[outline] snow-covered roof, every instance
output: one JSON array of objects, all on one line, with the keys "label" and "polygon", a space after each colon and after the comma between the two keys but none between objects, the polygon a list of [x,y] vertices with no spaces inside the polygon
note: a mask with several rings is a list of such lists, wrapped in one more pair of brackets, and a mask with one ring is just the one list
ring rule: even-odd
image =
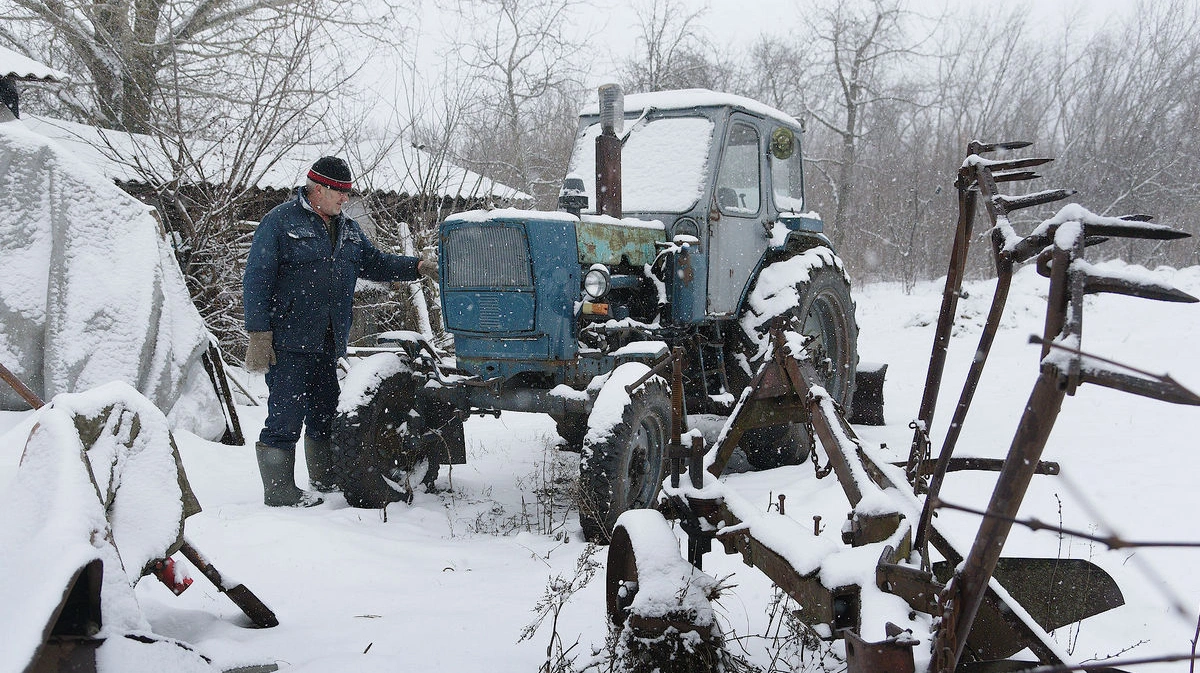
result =
[{"label": "snow-covered roof", "polygon": [[[756,100],[737,95],[698,88],[645,93],[631,94],[625,96],[623,106],[626,113],[639,113],[646,108],[651,107],[662,110],[670,110],[703,107],[731,106],[759,115],[776,119],[791,125],[800,126],[800,122],[791,115]],[[599,115],[599,102],[590,102],[581,112],[581,115]]]},{"label": "snow-covered roof", "polygon": [[[475,172],[444,162],[432,173],[437,163],[430,153],[398,142],[384,150],[383,145],[364,142],[349,151],[338,151],[327,146],[298,145],[262,171],[255,185],[262,189],[290,189],[302,183],[314,159],[326,154],[338,154],[347,158],[355,174],[357,187],[375,191],[414,194],[435,191],[437,196],[471,198],[487,196],[513,201],[532,200],[531,196],[517,189],[491,180]],[[84,163],[104,176],[119,182],[144,182],[146,173],[168,176],[172,174],[168,157],[155,138],[35,115],[24,115],[21,121],[34,131],[54,140],[68,149]],[[225,155],[215,146],[201,162],[208,180],[228,172],[221,167]],[[361,163],[373,164],[364,168]]]},{"label": "snow-covered roof", "polygon": [[18,80],[58,82],[69,80],[68,76],[61,71],[49,67],[3,46],[0,46],[0,77],[11,77]]}]

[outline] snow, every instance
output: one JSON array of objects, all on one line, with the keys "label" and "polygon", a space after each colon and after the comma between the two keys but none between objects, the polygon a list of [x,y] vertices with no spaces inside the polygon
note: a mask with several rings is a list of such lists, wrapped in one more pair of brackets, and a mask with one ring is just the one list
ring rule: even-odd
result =
[{"label": "snow", "polygon": [[[98,636],[109,639],[100,655],[100,671],[211,670],[196,654],[172,644],[155,648],[150,660],[122,646],[124,634],[145,635],[151,628],[140,608],[133,586],[151,560],[162,558],[182,537],[184,515],[196,509],[178,476],[176,448],[170,440],[167,418],[146,399],[126,384],[112,383],[82,393],[61,395],[35,414],[37,422],[25,439],[15,432],[5,436],[3,447],[22,456],[9,488],[0,494],[0,506],[6,514],[0,528],[0,596],[0,627],[10,646],[0,660],[0,672],[20,671],[37,646],[74,573],[95,558],[103,563],[100,609],[102,624]],[[83,443],[81,429],[91,424],[88,441]]]},{"label": "snow", "polygon": [[[622,211],[632,213],[676,213],[689,211],[701,196],[709,166],[709,151],[715,125],[710,119],[698,117],[652,118],[629,129],[628,138],[622,148]],[[596,138],[600,133],[600,125],[596,122],[578,134],[568,171],[582,177],[590,211],[596,212],[595,147]]]},{"label": "snow", "polygon": [[648,366],[639,362],[626,362],[615,369],[606,377],[593,405],[591,413],[588,418],[588,428],[585,438],[585,445],[591,445],[611,435],[615,427],[622,422],[624,413],[632,398],[625,388],[637,381],[651,371]]},{"label": "snow", "polygon": [[[662,110],[676,110],[700,107],[709,107],[730,106],[740,108],[762,116],[776,119],[796,128],[802,125],[790,115],[756,100],[732,94],[704,89],[697,88],[677,90],[630,94],[624,97],[624,109],[626,117],[635,117],[648,107]],[[599,115],[599,103],[596,101],[581,111],[581,115]]]},{"label": "snow", "polygon": [[630,607],[632,614],[658,619],[687,614],[696,626],[709,626],[714,620],[712,608],[707,598],[715,581],[712,577],[698,571],[679,555],[677,541],[663,517],[654,510],[630,510],[620,516],[615,525],[626,529],[636,558],[637,576],[637,591]]},{"label": "snow", "polygon": [[27,57],[6,47],[0,46],[0,77],[11,77],[24,80],[39,80],[51,82],[62,82],[70,79],[66,74]]},{"label": "snow", "polygon": [[337,411],[341,413],[351,413],[363,406],[372,399],[383,381],[394,374],[411,371],[406,362],[392,353],[376,353],[349,371],[343,381]]},{"label": "snow", "polygon": [[[300,143],[291,147],[279,158],[263,162],[251,172],[257,188],[289,190],[302,183],[315,158],[332,153],[348,157],[355,174],[356,189],[412,194],[427,190],[443,196],[463,198],[489,197],[528,203],[532,196],[515,188],[498,183],[480,174],[434,158],[422,149],[398,142],[390,137],[365,137],[347,147],[330,148],[328,144]],[[30,128],[69,149],[79,161],[114,181],[144,182],[146,172],[161,176],[174,176],[179,167],[157,138],[141,134],[121,132],[43,116],[24,114],[21,119]],[[218,142],[205,143],[193,138],[192,150],[202,170],[196,175],[184,175],[185,179],[202,180],[207,176],[230,173],[228,164],[239,152]]]},{"label": "snow", "polygon": [[[413,505],[393,504],[383,511],[352,509],[336,494],[320,507],[305,510],[264,508],[252,444],[266,414],[263,406],[241,406],[248,446],[223,446],[182,431],[174,434],[190,482],[205,510],[187,519],[188,537],[223,573],[240,580],[278,614],[280,626],[253,630],[241,612],[201,577],[179,598],[151,577],[137,584],[136,599],[153,633],[187,642],[221,669],[276,661],[282,670],[302,672],[487,669],[503,673],[537,671],[551,639],[549,621],[530,639],[517,643],[550,579],[573,575],[579,555],[590,553],[603,564],[604,549],[589,552],[564,492],[579,455],[555,450],[554,421],[544,416],[505,412],[499,417],[473,417],[466,422],[468,464],[441,470],[438,493],[417,493]],[[1197,428],[1200,411],[1085,385],[1064,406],[1043,458],[1061,463],[1061,476],[1036,476],[1019,515],[1099,534],[1114,532],[1133,540],[1200,540]],[[1189,652],[1200,595],[1196,550],[1143,548],[1110,551],[1100,544],[1015,527],[1004,555],[1089,558],[1115,577],[1127,604],[1052,635],[1076,661],[1129,649],[1127,658]],[[885,618],[914,631],[918,664],[928,660],[929,622],[875,587],[867,566],[878,559],[877,548],[847,549],[838,541],[849,507],[834,477],[818,480],[809,464],[706,481],[733,494],[739,507],[779,529],[780,545],[800,563],[825,559],[820,573],[828,581],[862,583],[866,640],[880,640]],[[903,461],[907,455],[941,299],[942,283],[926,282],[906,293],[899,283],[855,286],[862,359],[889,363],[884,426],[854,428],[868,452],[882,461]],[[1015,274],[1010,302],[956,451],[957,456],[1003,457],[1038,372],[1040,349],[1027,338],[1042,331],[1047,281],[1025,266]],[[1111,296],[1087,298],[1081,348],[1200,388],[1200,307]],[[742,636],[734,652],[765,669],[780,648],[766,635],[774,590],[762,574],[717,547],[704,559],[706,572],[728,586],[714,612],[725,634]],[[966,282],[937,411],[929,430],[939,447],[988,311],[994,281]],[[578,591],[563,609],[556,627],[567,645],[579,639],[580,664],[605,643],[604,582],[599,578]],[[34,419],[33,412],[0,412],[0,498],[52,496],[23,487],[16,467]],[[1200,295],[1200,267],[1146,269],[1117,262],[1091,263],[1107,276],[1144,278]],[[49,577],[61,560],[87,558],[78,547],[46,537],[45,546],[22,553],[3,543],[0,562],[33,564]],[[948,476],[941,495],[949,502],[977,508],[986,505],[996,474],[956,472]],[[969,547],[979,517],[943,510],[934,522],[961,550]],[[8,638],[46,596],[31,591],[29,601],[3,604],[0,627]],[[105,654],[130,667],[149,650],[121,643]],[[7,646],[0,653],[0,670],[20,669]],[[787,495],[786,518],[771,507],[780,493]],[[87,477],[65,472],[75,494]],[[260,375],[250,385],[260,397],[266,393]],[[69,530],[86,531],[90,513]],[[815,515],[821,516],[819,536],[811,535]],[[27,525],[49,531],[32,515]]]},{"label": "snow", "polygon": [[451,215],[446,220],[470,222],[484,222],[496,220],[522,220],[533,219],[547,221],[575,222],[579,219],[565,212],[557,211],[538,211],[515,208],[497,208],[499,209],[465,211]]},{"label": "snow", "polygon": [[[8,215],[0,231],[0,268],[4,269],[4,282],[0,284],[0,361],[44,399],[63,392],[82,391],[116,379],[135,387],[170,414],[174,424],[207,437],[220,437],[225,422],[213,423],[217,399],[210,384],[207,395],[194,379],[207,379],[200,359],[211,343],[209,334],[188,293],[176,261],[150,209],[89,168],[63,147],[26,127],[20,120],[0,123],[0,209]],[[6,388],[0,391],[0,408],[22,409],[26,404]],[[176,415],[172,408],[187,389],[192,393]]]},{"label": "snow", "polygon": [[758,350],[753,359],[760,357],[769,346],[769,336],[761,326],[771,318],[783,314],[790,307],[797,305],[797,283],[809,281],[812,270],[824,267],[836,268],[849,280],[841,261],[829,247],[816,246],[800,254],[770,265],[762,269],[754,287],[747,297],[746,304],[751,310],[742,317],[741,322],[745,334],[758,334]]}]

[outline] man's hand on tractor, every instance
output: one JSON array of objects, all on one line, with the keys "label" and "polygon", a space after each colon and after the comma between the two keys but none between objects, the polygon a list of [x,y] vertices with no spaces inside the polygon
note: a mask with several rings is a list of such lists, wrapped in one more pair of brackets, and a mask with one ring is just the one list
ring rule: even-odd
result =
[{"label": "man's hand on tractor", "polygon": [[245,364],[248,371],[259,373],[265,373],[272,365],[276,364],[276,359],[272,344],[273,332],[266,331],[264,332],[248,332],[249,342],[246,353]]},{"label": "man's hand on tractor", "polygon": [[439,277],[439,273],[437,252],[435,248],[430,247],[422,250],[421,258],[418,264],[418,272],[422,275],[431,279],[437,281]]}]

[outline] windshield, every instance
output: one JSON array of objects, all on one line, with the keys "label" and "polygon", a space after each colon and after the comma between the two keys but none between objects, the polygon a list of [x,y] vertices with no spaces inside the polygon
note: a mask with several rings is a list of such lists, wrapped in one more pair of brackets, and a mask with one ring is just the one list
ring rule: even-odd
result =
[{"label": "windshield", "polygon": [[[714,123],[706,117],[667,117],[645,121],[633,130],[622,149],[622,210],[626,212],[681,213],[690,210],[701,196],[705,186]],[[577,139],[568,172],[583,179],[589,202],[589,212],[595,212],[595,140],[601,130],[597,122],[587,127]],[[634,120],[626,120],[628,126]]]}]

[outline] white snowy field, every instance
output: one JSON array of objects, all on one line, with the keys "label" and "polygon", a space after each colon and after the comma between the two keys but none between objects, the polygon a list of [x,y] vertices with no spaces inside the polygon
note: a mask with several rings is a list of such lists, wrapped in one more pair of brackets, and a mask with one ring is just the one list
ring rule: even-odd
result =
[{"label": "white snowy field", "polygon": [[[518,642],[551,578],[572,576],[584,545],[575,513],[565,511],[567,482],[577,469],[578,455],[556,451],[554,425],[546,416],[510,413],[467,421],[468,464],[441,472],[438,494],[418,494],[413,505],[393,504],[384,511],[350,509],[339,495],[311,510],[264,508],[252,446],[263,421],[264,406],[239,408],[249,446],[228,447],[181,433],[176,436],[188,477],[205,511],[187,520],[187,536],[225,575],[245,584],[276,612],[281,623],[273,629],[252,629],[240,611],[197,573],[189,591],[176,598],[152,577],[141,580],[136,593],[155,633],[188,642],[222,668],[274,662],[284,671],[538,671],[552,637],[549,619],[530,640]],[[1196,439],[1200,411],[1087,386],[1066,401],[1043,458],[1062,464],[1062,476],[1036,476],[1020,515],[1131,540],[1200,541],[1200,448]],[[1078,661],[1106,657],[1138,658],[1190,652],[1200,598],[1200,549],[1107,549],[1099,544],[1016,528],[1005,555],[1089,558],[1109,572],[1123,589],[1126,605],[1054,635]],[[901,462],[908,452],[940,302],[941,284],[924,282],[908,293],[890,283],[855,288],[862,360],[890,363],[885,392],[886,426],[856,428],[864,442]],[[1041,333],[1047,280],[1023,268],[1015,281],[1006,316],[956,452],[959,456],[1003,457],[1037,374],[1038,347],[1027,344],[1028,336]],[[1200,305],[1170,304],[1108,296],[1088,299],[1084,320],[1083,350],[1171,376],[1200,391]],[[717,550],[705,557],[705,570],[732,584],[716,608],[733,653],[764,670],[821,670],[818,656],[801,657],[773,637],[779,624],[769,622],[773,590],[762,574]],[[788,494],[788,515],[809,527],[814,513],[829,521],[823,536],[834,540],[847,508],[834,477],[818,481],[810,464],[725,477],[728,487],[765,510],[778,493]],[[972,282],[963,299],[932,434],[935,451],[942,440],[990,303],[992,282]],[[582,667],[606,636],[602,571],[561,610],[556,631]],[[0,493],[12,480],[33,413],[3,412],[0,423]],[[956,472],[949,475],[942,497],[951,502],[983,508],[996,474]],[[937,523],[966,548],[979,519],[945,511]],[[1200,267],[1151,272],[1200,297]],[[1185,670],[1186,664],[1176,663],[1129,670]],[[927,659],[927,640],[917,647],[920,659]]]}]

